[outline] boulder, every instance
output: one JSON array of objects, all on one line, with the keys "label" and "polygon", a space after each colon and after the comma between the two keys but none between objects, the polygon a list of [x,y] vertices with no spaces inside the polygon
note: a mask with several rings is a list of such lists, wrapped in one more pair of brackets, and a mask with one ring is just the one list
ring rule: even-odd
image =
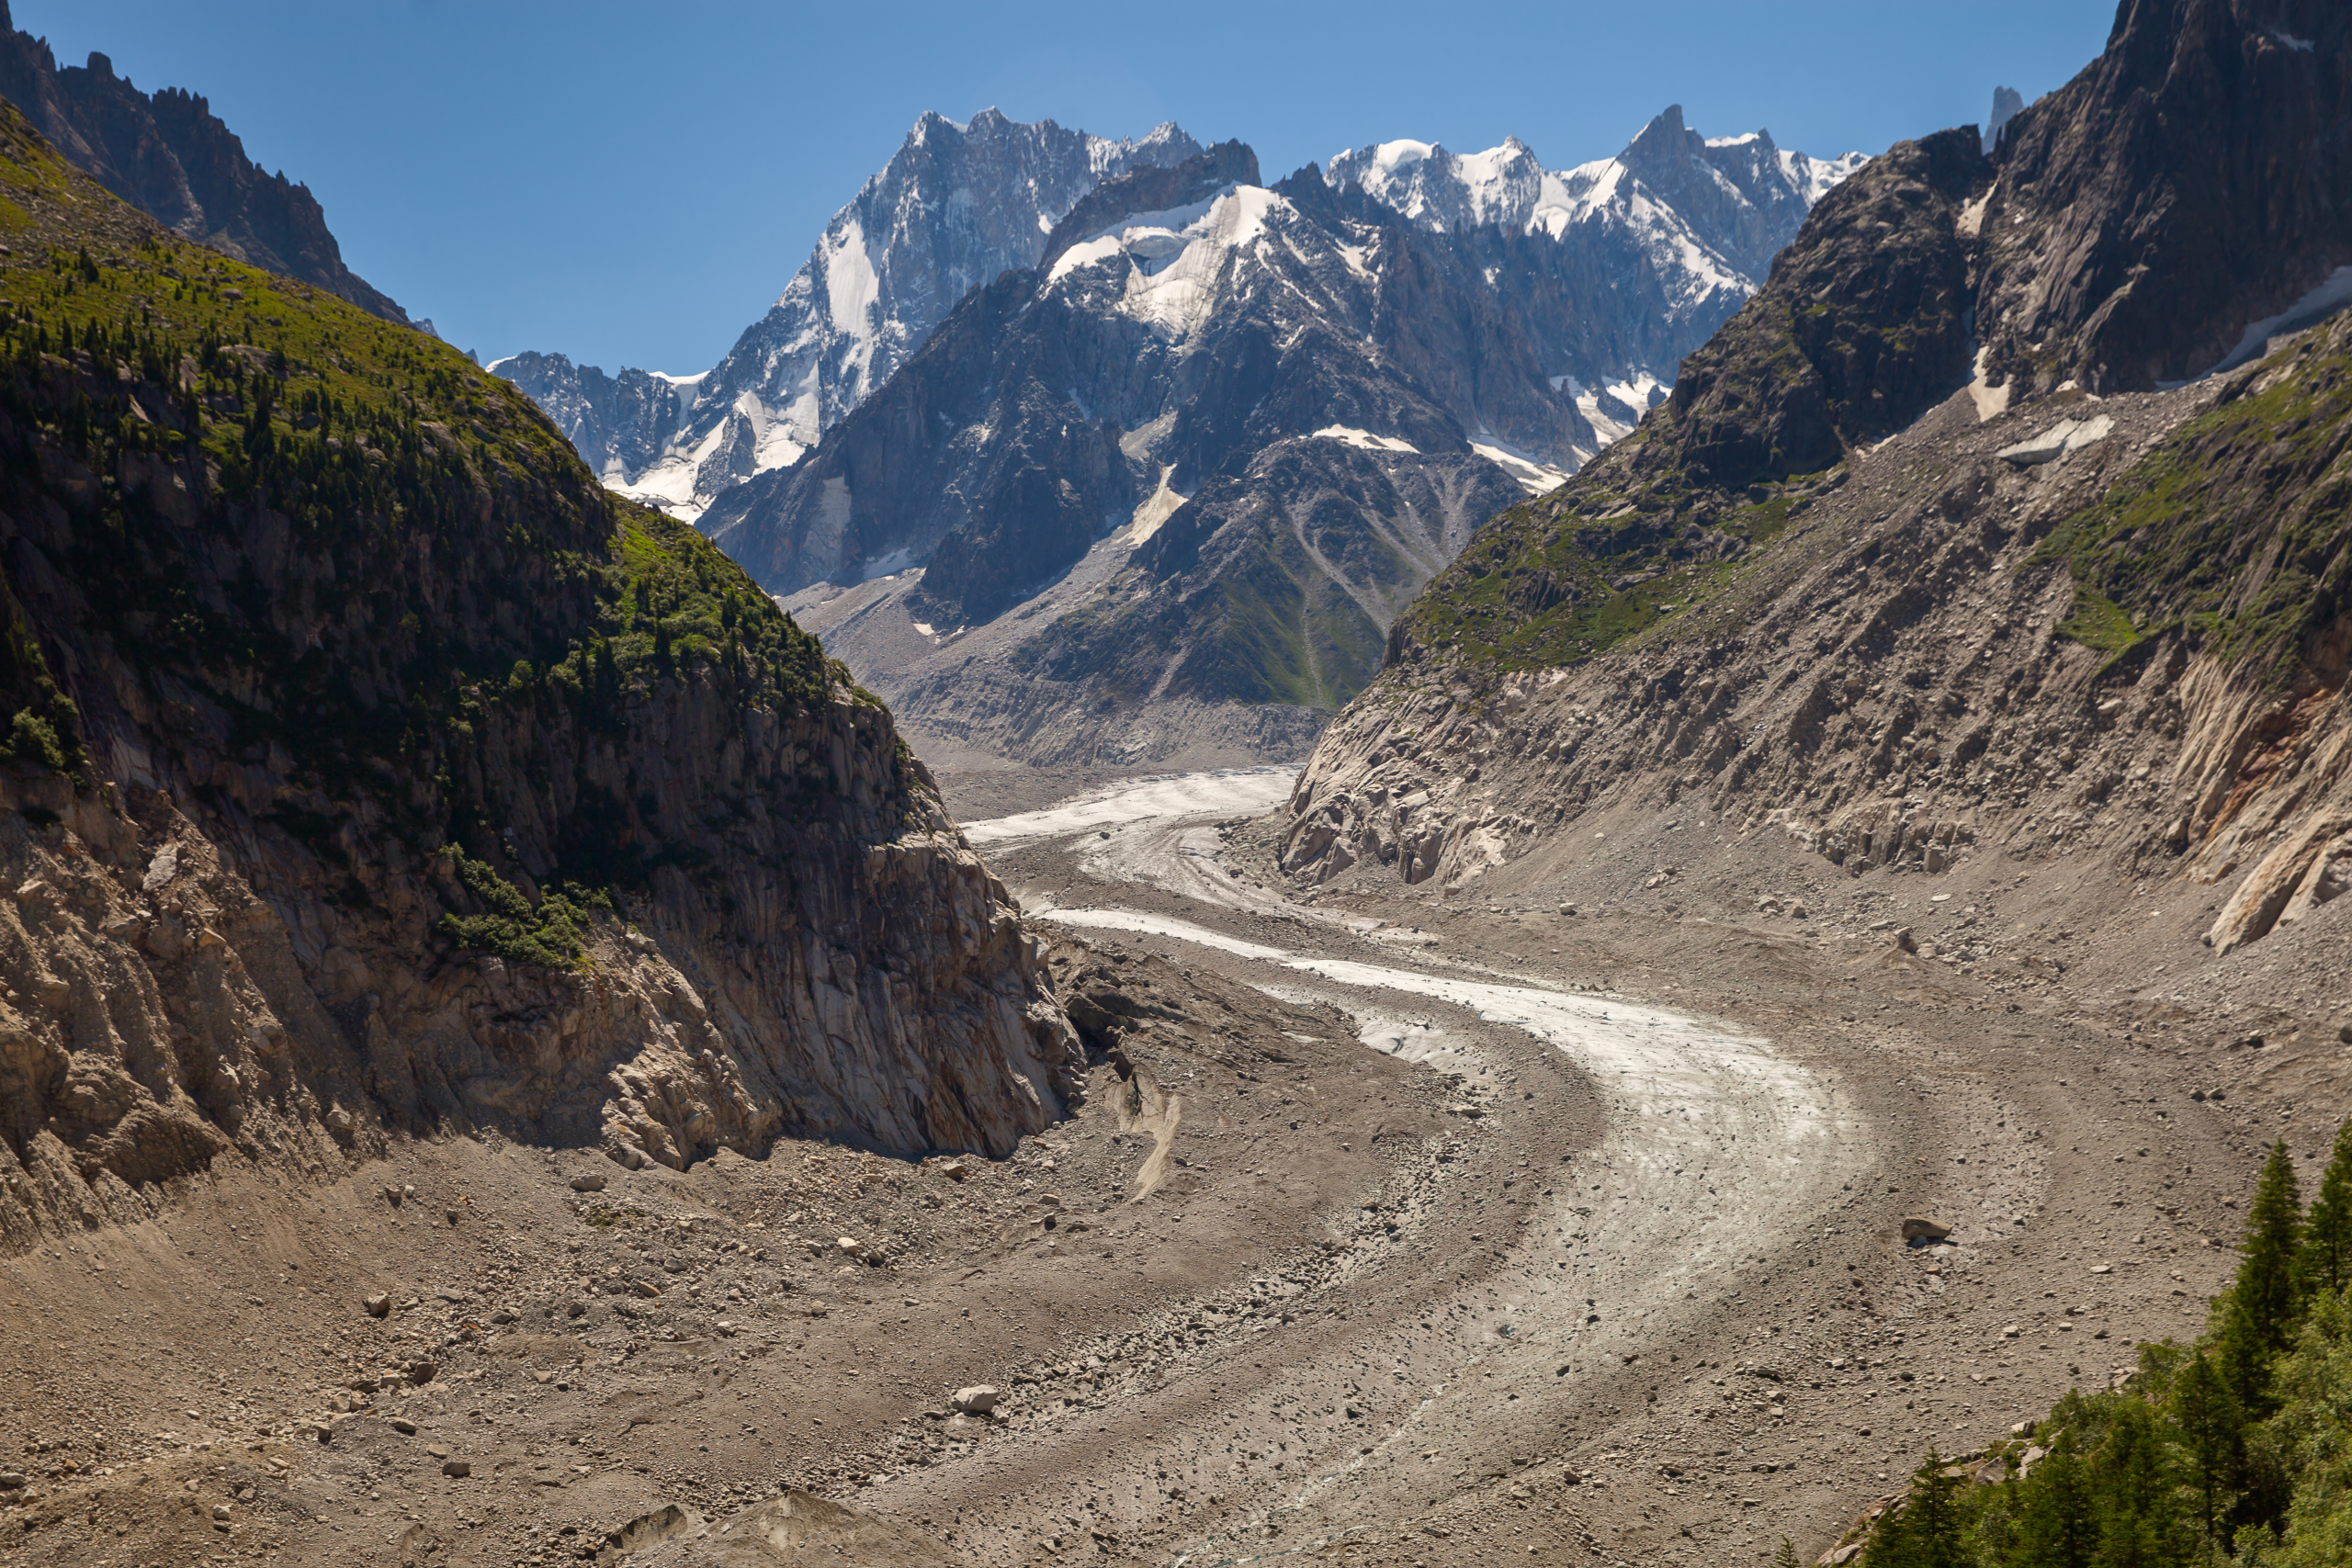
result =
[{"label": "boulder", "polygon": [[571,1190],[577,1192],[589,1193],[604,1191],[607,1185],[607,1177],[599,1173],[589,1173],[572,1177],[570,1181]]},{"label": "boulder", "polygon": [[951,1400],[955,1409],[961,1413],[972,1415],[987,1415],[993,1411],[1003,1398],[1001,1391],[990,1385],[973,1385],[957,1390]]},{"label": "boulder", "polygon": [[381,1319],[390,1316],[392,1305],[391,1299],[388,1293],[378,1292],[366,1298],[363,1304],[366,1311],[371,1317]]},{"label": "boulder", "polygon": [[1922,1216],[1909,1216],[1902,1220],[1900,1229],[1902,1238],[1905,1243],[1940,1242],[1948,1238],[1951,1233],[1950,1227],[1932,1219]]}]

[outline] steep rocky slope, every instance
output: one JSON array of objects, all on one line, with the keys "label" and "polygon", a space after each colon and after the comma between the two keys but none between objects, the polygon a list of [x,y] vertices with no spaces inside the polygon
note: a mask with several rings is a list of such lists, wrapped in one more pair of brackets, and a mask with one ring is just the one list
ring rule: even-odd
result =
[{"label": "steep rocky slope", "polygon": [[265,172],[247,156],[241,141],[198,96],[172,87],[146,95],[115,73],[107,56],[93,52],[85,67],[59,67],[46,41],[15,28],[5,0],[0,0],[0,90],[71,163],[166,227],[243,262],[309,283],[388,320],[407,323],[402,308],[348,269],[317,201],[307,186]]},{"label": "steep rocky slope", "polygon": [[[2200,74],[2233,85],[2214,112],[2252,116],[2263,81],[2220,69],[2257,34],[2296,23],[2289,6],[2239,7],[2240,31],[2214,36],[2210,7],[2126,6],[2107,57],[2014,124],[1990,163],[1969,129],[1895,150],[1822,203],[1765,289],[1691,364],[1668,406],[1559,491],[1496,520],[1398,626],[1383,676],[1327,734],[1295,793],[1284,861],[1299,875],[1556,881],[1563,894],[1674,905],[1690,864],[1657,826],[1720,820],[1727,832],[1785,831],[1791,853],[1863,872],[1960,873],[1963,896],[2009,867],[2075,854],[2086,919],[2120,919],[2120,888],[2185,888],[2208,942],[2223,950],[2317,911],[2343,889],[2352,848],[2352,748],[2342,695],[2352,632],[2345,592],[2352,569],[2337,463],[2346,440],[2352,327],[2320,328],[2239,373],[2172,391],[2109,395],[1969,378],[1969,308],[1987,321],[2020,276],[2001,218],[2019,145],[2091,87],[2129,99]],[[2280,272],[2265,293],[2209,292],[2215,314],[2179,309],[2179,344],[2222,343],[2283,306],[2305,279]],[[2302,135],[2284,112],[2222,172],[2248,185]],[[2140,144],[2124,141],[2107,191],[2161,185],[2179,170],[2130,165]],[[2054,299],[2085,275],[2061,257],[2033,287]],[[2324,237],[2290,225],[2281,251],[2320,247]],[[2190,53],[2147,49],[2152,28]]]},{"label": "steep rocky slope", "polygon": [[1095,185],[1135,169],[1176,164],[1201,151],[1197,141],[1170,123],[1136,139],[1111,140],[1043,121],[1015,122],[990,107],[963,125],[927,112],[891,159],[831,220],[811,254],[774,304],[710,371],[689,377],[575,365],[562,354],[522,354],[493,366],[547,408],[592,467],[614,488],[691,520],[729,486],[789,465],[915,353],[959,299],[1008,269],[1035,266],[1052,227]]},{"label": "steep rocky slope", "polygon": [[0,110],[6,254],[0,273],[0,561],[6,568],[7,757],[0,790],[0,1237],[20,1248],[42,1227],[141,1217],[190,1174],[241,1162],[331,1179],[403,1133],[491,1129],[674,1166],[797,1133],[897,1150],[1005,1147],[1058,1113],[1077,1048],[1004,893],[963,843],[883,710],[693,530],[610,497],[521,395],[438,344],[165,233],[65,164],[12,110]]},{"label": "steep rocky slope", "polygon": [[969,298],[918,355],[798,467],[743,485],[703,516],[705,530],[773,587],[933,743],[1038,762],[1218,762],[1298,756],[1325,716],[1371,678],[1390,622],[1482,520],[1524,492],[1546,490],[1635,421],[1677,358],[1754,287],[1738,267],[1761,265],[1815,197],[1851,166],[1778,152],[1761,135],[1708,143],[1669,110],[1618,157],[1555,176],[1516,144],[1464,159],[1421,143],[1386,143],[1262,188],[1248,151],[1231,143],[1182,167],[1106,183],[1064,222],[1037,272],[1011,275]]}]

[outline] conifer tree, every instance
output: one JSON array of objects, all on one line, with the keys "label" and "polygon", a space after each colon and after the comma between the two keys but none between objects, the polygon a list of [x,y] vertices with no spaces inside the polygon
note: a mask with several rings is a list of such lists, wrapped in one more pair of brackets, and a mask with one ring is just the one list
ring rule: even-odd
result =
[{"label": "conifer tree", "polygon": [[2180,1533],[2175,1515],[2175,1488],[2162,1432],[2150,1407],[2135,1399],[2123,1401],[2117,1407],[2105,1439],[2095,1457],[2092,1482],[2099,1518],[2098,1568],[2167,1568],[2182,1561]]},{"label": "conifer tree", "polygon": [[1792,1540],[1785,1535],[1772,1560],[1772,1568],[1799,1568],[1799,1560]]},{"label": "conifer tree", "polygon": [[2338,1294],[2352,1279],[2352,1118],[2339,1127],[2331,1160],[2307,1217],[2302,1240],[2296,1258],[2295,1280],[2299,1295],[2306,1302],[2319,1293]]},{"label": "conifer tree", "polygon": [[1907,1502],[1902,1512],[1882,1523],[1864,1558],[1864,1568],[1968,1568],[1967,1543],[1960,1494],[1965,1483],[1961,1476],[1944,1474],[1942,1461],[1931,1448],[1922,1466],[1914,1473]]},{"label": "conifer tree", "polygon": [[2241,1408],[2208,1357],[2191,1354],[2173,1382],[2168,1412],[2178,1429],[2190,1487],[2196,1497],[2199,1527],[2209,1559],[2223,1547],[2222,1522],[2233,1484],[2244,1463],[2244,1422]]},{"label": "conifer tree", "polygon": [[2012,1561],[2018,1568],[2091,1568],[2098,1553],[2098,1530],[2088,1470],[2078,1455],[2071,1431],[2060,1431],[2046,1456],[2019,1484],[2015,1529],[2017,1550]]},{"label": "conifer tree", "polygon": [[2226,1300],[2220,1339],[2223,1375],[2233,1395],[2249,1413],[2266,1412],[2269,1361],[2288,1346],[2296,1314],[2294,1268],[2301,1225],[2299,1195],[2290,1158],[2283,1139],[2273,1145],[2250,1211],[2237,1279]]}]

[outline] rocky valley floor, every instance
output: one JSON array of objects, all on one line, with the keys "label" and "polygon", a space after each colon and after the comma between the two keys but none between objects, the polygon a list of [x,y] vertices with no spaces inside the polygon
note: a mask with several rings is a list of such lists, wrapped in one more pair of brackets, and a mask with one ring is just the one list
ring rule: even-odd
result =
[{"label": "rocky valley floor", "polygon": [[[1772,833],[1656,815],[1600,825],[1611,867],[1678,864],[1669,885],[1594,900],[1595,874],[1555,862],[1502,869],[1451,894],[1370,882],[1297,897],[1273,867],[1282,773],[1245,771],[1179,781],[945,779],[976,842],[1035,919],[1074,1018],[1100,1047],[1083,1110],[1006,1159],[893,1160],[805,1143],[675,1172],[457,1135],[289,1185],[223,1171],[146,1226],[61,1238],[0,1265],[0,1457],[26,1483],[0,1493],[0,1563],[761,1562],[1224,1563],[1306,1556],[1370,1564],[1765,1562],[1785,1535],[1810,1561],[1933,1449],[1976,1453],[2072,1385],[2104,1385],[2143,1340],[2193,1335],[2223,1280],[2259,1154],[2275,1136],[2320,1159],[2345,1109],[2344,900],[2288,934],[2222,957],[2195,943],[2209,910],[2114,897],[2074,869],[1982,855],[1951,876],[1836,873]],[[1950,1227],[1942,1245],[1905,1245],[1905,1216]]]}]

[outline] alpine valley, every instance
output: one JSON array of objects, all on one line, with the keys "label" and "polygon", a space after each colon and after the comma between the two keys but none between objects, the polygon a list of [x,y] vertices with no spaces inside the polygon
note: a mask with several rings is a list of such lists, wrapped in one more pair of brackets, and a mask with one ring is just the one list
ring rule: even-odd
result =
[{"label": "alpine valley", "polygon": [[926,116],[718,367],[684,378],[526,353],[481,368],[352,278],[305,187],[262,176],[204,102],[13,38],[0,112],[0,1558],[13,1568],[177,1563],[997,1568],[1067,1563],[2321,1568],[2352,1540],[2352,13],[2326,0],[2121,0],[2104,50],[2054,92],[1830,163],[1658,116],[1615,156],[1556,172],[1526,148],[1379,142],[1270,180],[1247,143]]}]

